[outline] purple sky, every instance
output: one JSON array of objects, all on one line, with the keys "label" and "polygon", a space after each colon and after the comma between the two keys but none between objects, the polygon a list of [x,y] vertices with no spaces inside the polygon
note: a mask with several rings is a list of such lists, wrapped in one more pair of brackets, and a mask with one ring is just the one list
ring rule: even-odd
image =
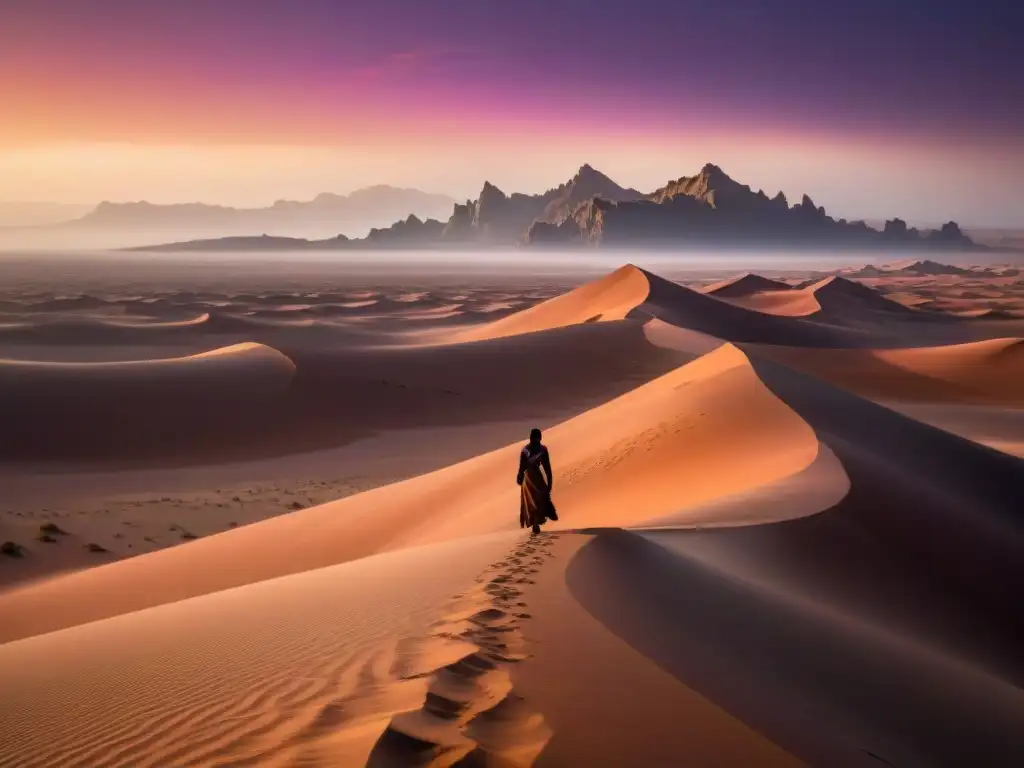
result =
[{"label": "purple sky", "polygon": [[[365,3],[330,0],[146,0],[4,0],[0,5],[0,104],[5,104],[0,150],[97,142],[124,142],[134,145],[244,145],[368,147],[380,152],[419,145],[456,147],[467,141],[492,148],[512,138],[519,166],[536,144],[580,136],[597,143],[661,141],[715,150],[722,141],[759,147],[815,145],[814,162],[827,164],[846,147],[878,150],[888,164],[902,149],[931,150],[934,163],[951,166],[951,177],[982,167],[1000,170],[992,184],[1002,195],[1024,193],[1019,181],[1024,142],[1024,2],[907,0],[840,2],[801,0],[656,1],[540,0],[375,0]],[[769,176],[752,182],[782,189],[795,180]],[[695,170],[666,160],[664,178]],[[600,167],[601,156],[566,158],[566,168],[588,161]],[[682,151],[680,162],[724,161],[729,157],[692,158]],[[626,169],[627,160],[609,154],[608,162]]]}]

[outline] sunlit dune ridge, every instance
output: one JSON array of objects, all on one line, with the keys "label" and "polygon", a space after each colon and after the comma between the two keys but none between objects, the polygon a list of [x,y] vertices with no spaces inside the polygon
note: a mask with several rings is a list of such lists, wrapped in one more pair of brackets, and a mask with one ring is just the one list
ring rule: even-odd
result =
[{"label": "sunlit dune ridge", "polygon": [[[741,351],[726,346],[631,392],[546,431],[546,440],[557,460],[559,504],[571,511],[565,525],[632,525],[677,520],[727,525],[728,520],[687,520],[687,506],[797,473],[815,460],[819,445],[812,431],[760,383]],[[30,635],[300,571],[340,563],[395,548],[517,528],[518,487],[513,483],[519,445],[512,445],[431,474],[170,549],[18,590],[0,601],[0,623],[7,638]],[[103,597],[82,602],[76,596],[88,593]]]}]

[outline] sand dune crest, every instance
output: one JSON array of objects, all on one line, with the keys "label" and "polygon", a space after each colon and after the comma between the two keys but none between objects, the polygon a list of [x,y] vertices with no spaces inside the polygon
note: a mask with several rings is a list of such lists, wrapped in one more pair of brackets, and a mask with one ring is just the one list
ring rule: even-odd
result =
[{"label": "sand dune crest", "polygon": [[778,346],[759,346],[759,352],[771,358],[867,397],[911,401],[1018,406],[1024,405],[1024,340],[1012,338],[930,347],[872,350],[800,349]]},{"label": "sand dune crest", "polygon": [[[0,602],[0,638],[21,637],[305,570],[340,563],[395,548],[518,528],[518,487],[514,482],[520,444],[514,444],[437,472],[176,547],[9,592]],[[557,526],[640,525],[711,499],[773,481],[803,470],[817,458],[818,441],[809,427],[761,384],[742,351],[728,344],[629,393],[545,431],[557,469],[555,501],[563,515]],[[729,523],[713,517],[690,522],[711,525]],[[84,593],[103,596],[90,602],[77,598]]]}]

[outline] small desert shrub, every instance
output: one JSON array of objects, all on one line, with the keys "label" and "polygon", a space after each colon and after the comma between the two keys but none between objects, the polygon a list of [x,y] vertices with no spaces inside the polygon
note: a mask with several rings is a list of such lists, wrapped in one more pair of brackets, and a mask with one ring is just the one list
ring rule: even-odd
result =
[{"label": "small desert shrub", "polygon": [[199,537],[188,531],[181,531],[181,540],[194,540]]},{"label": "small desert shrub", "polygon": [[0,544],[0,554],[11,557],[23,557],[23,548],[15,542],[7,540]]},{"label": "small desert shrub", "polygon": [[53,543],[57,542],[57,538],[53,536],[48,533],[42,533],[37,537],[38,541],[48,543]]},{"label": "small desert shrub", "polygon": [[100,545],[96,543],[89,543],[84,546],[89,552],[96,553],[104,553],[108,551],[107,549]]},{"label": "small desert shrub", "polygon": [[298,501],[293,501],[289,506],[290,509],[295,510],[300,510],[306,507],[305,505]]},{"label": "small desert shrub", "polygon": [[46,535],[67,535],[67,532],[62,529],[54,523],[48,522],[40,525],[40,533]]}]

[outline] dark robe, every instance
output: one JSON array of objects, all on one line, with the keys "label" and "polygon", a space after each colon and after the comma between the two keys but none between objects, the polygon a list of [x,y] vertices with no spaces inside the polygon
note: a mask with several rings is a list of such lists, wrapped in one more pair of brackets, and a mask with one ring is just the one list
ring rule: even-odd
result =
[{"label": "dark robe", "polygon": [[[547,519],[557,520],[557,515],[550,494],[550,487],[553,477],[547,448],[542,445],[527,444],[521,452],[517,482],[521,487],[521,496],[520,519],[521,527],[530,527],[543,524]],[[542,467],[546,477],[541,471]]]}]

